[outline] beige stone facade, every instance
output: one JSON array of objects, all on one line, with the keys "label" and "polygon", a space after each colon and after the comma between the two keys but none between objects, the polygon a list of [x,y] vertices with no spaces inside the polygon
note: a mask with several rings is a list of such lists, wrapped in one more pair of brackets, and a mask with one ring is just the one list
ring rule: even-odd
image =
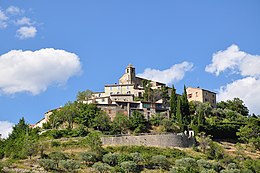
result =
[{"label": "beige stone facade", "polygon": [[211,91],[199,88],[193,88],[189,87],[186,89],[187,93],[188,101],[198,101],[203,103],[208,102],[215,108],[216,106],[216,93],[215,93]]}]

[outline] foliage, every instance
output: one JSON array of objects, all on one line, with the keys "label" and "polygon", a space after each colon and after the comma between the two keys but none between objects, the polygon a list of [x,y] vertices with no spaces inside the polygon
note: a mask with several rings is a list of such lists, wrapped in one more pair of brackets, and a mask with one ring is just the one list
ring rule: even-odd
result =
[{"label": "foliage", "polygon": [[67,158],[67,157],[64,153],[56,151],[55,152],[51,152],[49,155],[49,157],[53,160],[56,165],[57,169],[59,166],[59,161],[64,160],[68,159]]},{"label": "foliage", "polygon": [[176,119],[176,114],[177,112],[176,108],[177,110],[177,99],[176,88],[175,90],[174,85],[172,85],[172,87],[170,99],[170,107],[171,117],[172,119]]},{"label": "foliage", "polygon": [[24,118],[22,118],[18,121],[20,122],[14,126],[12,132],[2,145],[3,146],[4,154],[6,157],[10,157],[16,159],[23,159],[27,157],[29,153],[29,155],[33,154],[31,150],[30,153],[28,150],[29,144],[34,143],[38,141],[38,129],[31,129],[27,123],[25,122]]},{"label": "foliage", "polygon": [[111,122],[110,117],[106,114],[104,113],[106,112],[99,112],[101,113],[97,114],[93,121],[93,125],[94,129],[104,132],[104,131],[108,131],[110,130],[110,126]]},{"label": "foliage", "polygon": [[96,153],[92,152],[85,152],[80,154],[81,158],[85,163],[85,164],[90,165],[95,163],[98,159],[97,157],[98,157]]},{"label": "foliage", "polygon": [[185,125],[186,127],[189,124],[191,119],[190,120],[190,115],[189,104],[187,94],[186,87],[184,84],[184,88],[183,93],[181,97],[181,110],[183,118],[183,122]]},{"label": "foliage", "polygon": [[170,163],[166,157],[167,156],[161,155],[155,155],[157,156],[152,156],[151,160],[150,161],[151,165],[156,169],[167,169],[165,170],[169,169],[170,165]]},{"label": "foliage", "polygon": [[[191,158],[181,158],[183,159],[179,159],[175,161],[175,166],[176,166],[178,171],[175,172],[178,172],[193,173],[198,173],[198,164],[195,159]],[[170,171],[173,172],[173,171],[174,170]]]},{"label": "foliage", "polygon": [[130,126],[130,122],[127,116],[123,114],[119,113],[117,113],[115,117],[113,123],[112,121],[111,133],[114,134],[126,134],[129,130]]},{"label": "foliage", "polygon": [[51,170],[55,170],[56,168],[56,164],[54,160],[50,159],[43,159],[39,160],[40,167],[41,165],[45,170],[50,171]]},{"label": "foliage", "polygon": [[176,115],[177,123],[182,133],[184,131],[183,116],[181,109],[181,103],[182,105],[181,100],[181,99],[179,96],[177,102],[177,106]]},{"label": "foliage", "polygon": [[130,153],[131,156],[133,161],[137,164],[144,161],[143,157],[142,156],[139,152],[133,152],[135,153]]},{"label": "foliage", "polygon": [[77,94],[77,101],[85,101],[89,99],[92,95],[93,92],[90,90],[86,90],[81,92],[79,91]]},{"label": "foliage", "polygon": [[145,119],[143,114],[138,111],[133,111],[129,119],[130,123],[130,130],[134,131],[134,133],[139,133],[148,132],[148,123],[146,119]]},{"label": "foliage", "polygon": [[77,162],[73,160],[62,160],[61,159],[60,164],[62,167],[63,168],[68,172],[73,173],[71,172],[76,172],[76,170],[80,168],[80,164]]},{"label": "foliage", "polygon": [[126,162],[122,162],[120,165],[123,170],[127,173],[133,172],[137,172],[138,167],[136,163],[132,161],[124,161]]},{"label": "foliage", "polygon": [[245,106],[243,101],[242,100],[238,98],[234,98],[233,100],[222,101],[218,103],[217,102],[217,107],[223,109],[227,109],[235,111],[239,113],[244,116],[248,116],[249,111],[247,107]]},{"label": "foliage", "polygon": [[100,173],[108,173],[110,171],[111,167],[106,163],[96,162],[92,167],[98,171]]},{"label": "foliage", "polygon": [[260,118],[256,118],[252,117],[251,119],[250,117],[246,125],[241,127],[240,128],[237,133],[237,134],[240,138],[239,139],[247,143],[251,143],[256,149],[260,150]]},{"label": "foliage", "polygon": [[100,134],[97,132],[91,132],[91,134],[90,132],[86,138],[85,137],[86,144],[91,150],[91,151],[99,153],[103,151],[101,137],[100,139]]},{"label": "foliage", "polygon": [[152,117],[150,119],[150,121],[151,125],[155,126],[159,126],[162,120],[165,119],[165,116],[164,116],[160,114],[156,114],[152,115]]},{"label": "foliage", "polygon": [[102,162],[109,164],[110,166],[114,166],[118,164],[119,158],[119,154],[115,153],[109,153],[104,155],[102,160],[104,161]]}]

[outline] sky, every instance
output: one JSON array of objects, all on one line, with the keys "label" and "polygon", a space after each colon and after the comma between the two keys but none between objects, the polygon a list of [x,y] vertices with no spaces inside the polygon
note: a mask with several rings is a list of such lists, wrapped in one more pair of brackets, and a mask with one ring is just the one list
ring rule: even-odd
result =
[{"label": "sky", "polygon": [[178,93],[182,93],[184,85],[192,87],[199,87],[216,92],[218,101],[240,97],[245,103],[251,113],[260,114],[260,108],[258,104],[260,97],[260,0],[220,0],[216,1],[200,0],[166,0],[162,1],[154,0],[109,0],[65,0],[46,0],[42,1],[28,0],[0,0],[0,132],[5,137],[13,126],[23,116],[28,123],[33,124],[43,118],[45,112],[63,105],[69,101],[74,101],[78,91],[89,89],[93,91],[103,91],[103,85],[116,83],[123,73],[126,66],[131,63],[135,66],[138,76],[163,82],[170,86],[175,85]]}]

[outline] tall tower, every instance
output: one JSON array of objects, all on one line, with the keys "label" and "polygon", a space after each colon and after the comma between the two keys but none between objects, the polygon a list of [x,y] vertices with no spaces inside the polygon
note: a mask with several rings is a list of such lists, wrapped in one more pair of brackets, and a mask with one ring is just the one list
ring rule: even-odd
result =
[{"label": "tall tower", "polygon": [[125,72],[124,74],[119,80],[119,84],[134,84],[135,82],[135,69],[133,65],[131,64],[130,64],[125,68]]}]

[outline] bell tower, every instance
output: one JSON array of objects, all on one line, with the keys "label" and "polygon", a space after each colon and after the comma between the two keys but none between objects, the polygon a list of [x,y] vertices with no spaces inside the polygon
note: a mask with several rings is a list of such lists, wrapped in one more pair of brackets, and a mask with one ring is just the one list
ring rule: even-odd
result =
[{"label": "bell tower", "polygon": [[131,64],[130,64],[125,68],[125,72],[124,74],[119,80],[119,84],[134,84],[135,82],[135,69],[133,65]]}]

